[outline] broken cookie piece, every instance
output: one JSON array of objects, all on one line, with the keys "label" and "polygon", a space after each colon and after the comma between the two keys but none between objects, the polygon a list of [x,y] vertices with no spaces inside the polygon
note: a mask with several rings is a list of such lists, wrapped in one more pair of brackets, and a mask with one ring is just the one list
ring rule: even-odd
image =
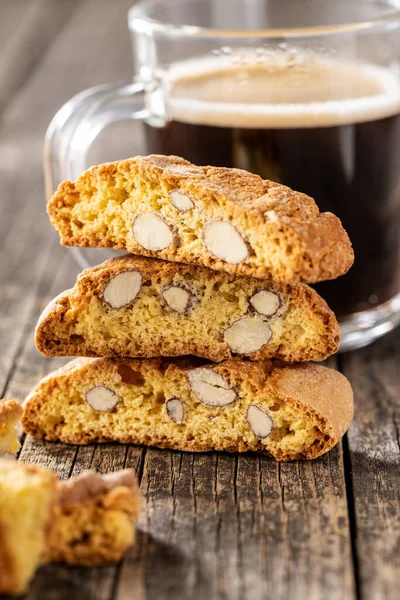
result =
[{"label": "broken cookie piece", "polygon": [[137,480],[133,469],[127,469],[102,476],[92,471],[86,471],[74,478],[58,483],[57,498],[51,525],[48,532],[46,549],[44,559],[49,562],[60,562],[76,565],[97,565],[120,560],[127,550],[134,543],[134,522],[139,514],[140,502]]},{"label": "broken cookie piece", "polygon": [[[37,438],[80,444],[114,441],[124,443],[142,444],[191,451],[227,450],[232,451],[258,451],[268,453],[280,461],[315,458],[332,448],[346,431],[353,416],[353,396],[349,382],[337,371],[313,364],[283,366],[269,361],[254,362],[235,360],[222,362],[217,365],[203,362],[195,358],[171,359],[81,359],[73,361],[42,380],[25,401],[22,423],[25,431]],[[99,386],[110,390],[121,399],[112,413],[102,411],[101,416],[87,404],[87,391]],[[120,375],[127,369],[137,375],[131,381]]]},{"label": "broken cookie piece", "polygon": [[25,592],[38,566],[44,562],[61,562],[73,565],[98,565],[120,560],[134,541],[134,522],[139,513],[140,501],[137,479],[131,468],[104,475],[86,470],[78,476],[67,481],[58,481],[56,476],[43,469],[0,458],[0,594],[19,595]]},{"label": "broken cookie piece", "polygon": [[13,400],[0,399],[0,456],[2,453],[9,454],[16,454],[20,448],[20,444],[18,438],[18,432],[17,427],[22,413],[22,409],[19,403]]},{"label": "broken cookie piece", "polygon": [[323,359],[337,351],[339,342],[339,326],[333,313],[317,293],[306,285],[277,282],[261,282],[255,278],[237,277],[204,268],[126,255],[111,260],[81,273],[74,288],[57,297],[45,310],[39,320],[36,330],[36,346],[46,356],[119,356],[140,357],[194,355],[216,361],[228,359],[236,355],[256,360],[274,357],[289,362],[298,362]]},{"label": "broken cookie piece", "polygon": [[138,157],[92,167],[80,176],[76,182],[64,181],[48,203],[48,214],[64,245],[122,249],[133,253],[181,263],[207,266],[219,271],[265,279],[272,278],[283,281],[312,283],[335,278],[347,272],[355,259],[350,241],[338,218],[331,213],[320,213],[313,199],[306,195],[243,170],[214,167],[198,167],[181,158],[172,156],[152,155],[145,157]]},{"label": "broken cookie piece", "polygon": [[56,495],[56,477],[45,470],[18,462],[0,458],[0,594],[19,595],[25,592],[29,583],[41,561],[46,545],[46,535],[52,516],[52,508]]}]

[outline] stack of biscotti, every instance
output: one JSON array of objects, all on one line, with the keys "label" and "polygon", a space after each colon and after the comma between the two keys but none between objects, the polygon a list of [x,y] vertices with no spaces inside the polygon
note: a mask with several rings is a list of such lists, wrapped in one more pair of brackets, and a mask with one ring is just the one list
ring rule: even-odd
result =
[{"label": "stack of biscotti", "polygon": [[348,271],[354,259],[351,243],[338,218],[330,213],[320,213],[312,198],[239,169],[199,167],[177,157],[145,156],[92,167],[74,182],[63,182],[48,204],[50,219],[65,246],[123,249],[131,253],[82,272],[74,288],[57,296],[40,317],[36,332],[37,348],[46,356],[75,356],[80,357],[43,379],[27,398],[22,422],[25,431],[37,437],[71,443],[116,441],[190,450],[265,451],[279,460],[314,458],[329,450],[346,431],[353,415],[353,399],[350,384],[340,373],[306,361],[321,361],[338,350],[339,329],[335,316],[322,298],[306,284],[335,278]]}]

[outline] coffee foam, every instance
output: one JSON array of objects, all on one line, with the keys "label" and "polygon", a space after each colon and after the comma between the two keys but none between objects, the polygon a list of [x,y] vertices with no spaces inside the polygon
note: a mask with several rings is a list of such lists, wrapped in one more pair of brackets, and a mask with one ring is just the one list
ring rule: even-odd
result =
[{"label": "coffee foam", "polygon": [[[400,113],[400,84],[398,76],[388,69],[367,64],[347,63],[323,59],[317,62],[289,65],[283,63],[281,58],[263,65],[236,66],[227,56],[214,59],[196,59],[177,64],[170,70],[168,78],[168,107],[170,119],[193,124],[245,128],[301,128],[324,127],[376,120]],[[264,88],[252,86],[253,71],[257,70],[259,80],[264,77],[259,70],[264,69],[265,79],[279,76],[276,87],[269,85],[272,96],[277,96],[270,102],[251,102],[248,97],[244,103],[239,100],[243,92],[239,86],[234,90],[224,88],[224,81],[234,80],[239,69],[250,74],[246,96],[265,92]],[[331,86],[336,82],[340,88],[347,82],[351,88],[351,97],[329,98],[329,84],[326,100],[311,101],[314,96],[321,96],[321,89],[325,84],[320,72],[319,79],[314,77],[316,70],[323,69],[331,79]],[[298,89],[290,85],[297,68],[300,77]],[[310,101],[297,101],[292,99],[297,94],[303,97],[308,94]],[[335,87],[331,87],[334,95],[338,95]],[[215,85],[210,84],[211,79],[215,80]],[[282,78],[285,68],[287,74]],[[191,91],[191,81],[194,85]]]}]

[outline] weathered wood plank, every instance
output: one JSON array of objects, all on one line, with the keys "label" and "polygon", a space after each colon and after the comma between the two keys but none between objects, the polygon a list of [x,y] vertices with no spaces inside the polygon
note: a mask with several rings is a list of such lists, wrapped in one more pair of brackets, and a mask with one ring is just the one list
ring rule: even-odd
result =
[{"label": "weathered wood plank", "polygon": [[189,598],[204,599],[250,599],[275,598],[288,600],[301,598],[326,599],[355,598],[346,498],[340,445],[328,455],[310,463],[277,464],[271,459],[254,455],[201,454],[195,455],[149,449],[146,454],[142,484],[144,504],[138,524],[140,546],[131,552],[122,566],[117,596],[119,600],[127,599],[129,590],[137,589],[140,598],[153,600]]},{"label": "weathered wood plank", "polygon": [[0,114],[21,86],[25,84],[34,69],[39,62],[49,46],[78,4],[80,0],[37,0],[23,1],[17,0],[3,2],[1,6],[0,33],[2,33],[0,47],[2,58],[0,65]]},{"label": "weathered wood plank", "polygon": [[354,529],[361,600],[393,600],[398,597],[400,586],[400,398],[400,331],[397,330],[369,347],[345,356],[343,360],[343,371],[350,379],[354,388],[356,405],[355,418],[348,435],[349,454],[351,471],[349,477],[353,495],[355,521]]}]

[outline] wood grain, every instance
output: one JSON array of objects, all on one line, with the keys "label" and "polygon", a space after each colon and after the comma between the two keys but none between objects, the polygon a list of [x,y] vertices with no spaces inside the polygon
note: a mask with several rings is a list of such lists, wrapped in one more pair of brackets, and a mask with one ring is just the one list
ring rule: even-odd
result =
[{"label": "wood grain", "polygon": [[141,487],[144,505],[138,524],[140,545],[126,558],[121,569],[117,599],[124,600],[135,584],[140,591],[139,597],[156,600],[164,598],[180,600],[185,598],[208,599],[258,599],[267,598],[292,599],[307,598],[324,599],[329,589],[329,599],[355,598],[345,492],[340,446],[327,456],[312,462],[278,465],[274,460],[252,454],[239,456],[217,453],[196,455],[150,449],[146,453]]},{"label": "wood grain", "polygon": [[343,371],[350,379],[354,387],[356,405],[355,418],[348,435],[349,461],[349,480],[354,508],[354,529],[357,572],[361,598],[368,600],[390,600],[398,598],[400,586],[400,448],[400,338],[398,330],[371,346],[346,356],[343,361]]},{"label": "wood grain", "polygon": [[[399,582],[399,365],[400,339],[398,331],[373,346],[341,358],[340,366],[354,385],[357,405],[355,419],[346,442],[316,461],[277,465],[273,460],[255,455],[187,454],[172,451],[112,445],[78,447],[25,440],[20,456],[21,461],[44,465],[64,479],[87,468],[108,472],[127,465],[135,468],[141,481],[143,508],[138,523],[137,543],[121,564],[92,569],[67,568],[57,565],[40,568],[27,596],[28,600],[66,600],[72,598],[104,600],[154,600],[194,598],[198,600],[391,600],[398,596]],[[34,348],[33,330],[40,312],[51,298],[74,282],[78,270],[67,250],[60,248],[45,213],[42,173],[42,140],[51,116],[69,97],[87,86],[131,77],[130,48],[125,16],[132,0],[31,0],[0,0],[0,114],[0,251],[3,265],[0,283],[0,386],[6,395],[21,400],[44,374],[64,361],[44,359]],[[124,125],[117,126],[111,138],[105,134],[98,139],[96,160],[115,159],[120,151],[130,155],[140,150],[140,138]]]},{"label": "wood grain", "polygon": [[[79,0],[58,1],[50,0],[32,0],[28,2],[21,0],[7,0],[3,3],[0,22],[0,49],[2,56],[0,63],[0,113],[5,108],[19,88],[24,85],[54,39],[78,4]],[[7,35],[7,31],[12,31],[14,35]]]}]

